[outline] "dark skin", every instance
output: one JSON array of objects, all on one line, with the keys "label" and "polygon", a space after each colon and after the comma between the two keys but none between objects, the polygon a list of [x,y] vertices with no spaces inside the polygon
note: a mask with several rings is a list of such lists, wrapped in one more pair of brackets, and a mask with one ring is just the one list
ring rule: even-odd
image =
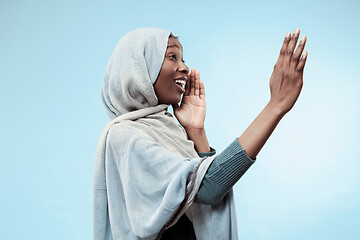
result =
[{"label": "dark skin", "polygon": [[[304,49],[307,38],[303,35],[298,46],[295,50],[300,33],[300,29],[296,28],[293,34],[287,33],[280,51],[280,53],[269,82],[271,95],[270,101],[256,118],[238,139],[239,142],[249,157],[255,159],[257,155],[284,115],[291,110],[298,98],[302,88],[303,82],[303,73],[308,53]],[[157,81],[154,85],[155,92],[160,103],[171,104],[173,107],[175,115],[179,122],[185,129],[190,139],[194,142],[197,152],[208,152],[210,149],[204,128],[204,123],[206,111],[205,90],[203,82],[201,81],[199,72],[194,69],[189,74],[189,70],[182,60],[183,53],[181,44],[175,38],[169,37],[168,46],[177,45],[177,47],[168,47],[162,67]],[[182,89],[174,83],[174,78],[183,77],[186,79],[186,88]],[[182,100],[180,94],[184,94]],[[181,101],[180,106],[177,104]]]},{"label": "dark skin", "polygon": [[185,64],[183,60],[183,53],[182,46],[178,40],[173,37],[169,37],[167,49],[163,63],[160,72],[156,81],[154,85],[154,88],[159,104],[176,104],[180,102],[181,96],[185,91],[175,84],[174,80],[180,78],[184,78],[185,82],[188,78],[189,68]]},{"label": "dark skin", "polygon": [[[168,43],[168,46],[162,66],[158,77],[154,85],[154,88],[159,104],[168,104],[173,106],[175,117],[178,119],[179,123],[183,126],[189,137],[195,144],[195,149],[199,152],[209,152],[210,150],[204,127],[204,123],[206,111],[205,90],[203,82],[201,81],[199,72],[194,69],[190,73],[188,68],[183,61],[183,53],[182,46],[178,40],[170,36]],[[179,87],[174,81],[176,78],[182,78],[186,82],[185,89]],[[181,96],[183,93],[182,100],[181,100]],[[180,107],[178,104],[181,101]]]}]

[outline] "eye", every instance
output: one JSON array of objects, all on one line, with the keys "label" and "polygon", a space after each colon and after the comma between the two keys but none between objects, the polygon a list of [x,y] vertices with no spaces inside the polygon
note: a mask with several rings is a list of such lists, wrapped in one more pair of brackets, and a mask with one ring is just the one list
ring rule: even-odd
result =
[{"label": "eye", "polygon": [[177,60],[177,58],[175,54],[173,54],[169,55],[169,57],[170,59]]}]

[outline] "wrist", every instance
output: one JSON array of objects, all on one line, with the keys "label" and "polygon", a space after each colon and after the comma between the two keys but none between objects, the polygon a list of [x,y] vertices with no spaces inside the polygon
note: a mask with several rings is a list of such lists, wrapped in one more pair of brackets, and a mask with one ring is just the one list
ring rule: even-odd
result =
[{"label": "wrist", "polygon": [[187,135],[191,134],[189,135],[206,135],[205,133],[205,129],[203,128],[198,128],[188,127],[184,127],[185,131],[189,134]]},{"label": "wrist", "polygon": [[273,115],[277,118],[281,118],[280,119],[288,112],[286,111],[282,108],[280,104],[276,103],[271,100],[270,100],[268,104],[267,104],[265,108]]},{"label": "wrist", "polygon": [[197,152],[210,152],[211,150],[206,136],[205,129],[203,128],[185,128],[185,130],[190,140],[192,140],[194,143],[195,148]]}]

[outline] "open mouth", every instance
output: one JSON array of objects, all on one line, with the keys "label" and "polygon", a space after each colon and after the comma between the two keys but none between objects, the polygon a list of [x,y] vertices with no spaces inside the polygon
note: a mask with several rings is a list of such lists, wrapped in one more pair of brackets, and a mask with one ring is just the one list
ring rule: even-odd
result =
[{"label": "open mouth", "polygon": [[175,83],[184,89],[185,89],[186,81],[186,80],[177,79],[176,78]]}]

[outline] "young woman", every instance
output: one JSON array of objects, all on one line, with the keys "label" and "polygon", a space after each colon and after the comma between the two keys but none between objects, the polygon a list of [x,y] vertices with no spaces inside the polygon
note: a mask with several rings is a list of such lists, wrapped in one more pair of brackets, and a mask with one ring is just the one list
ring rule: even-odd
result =
[{"label": "young woman", "polygon": [[[154,28],[142,28],[131,31],[121,38],[114,51],[106,68],[101,95],[107,113],[112,120],[103,130],[97,150],[94,173],[94,239],[196,239],[200,240],[237,239],[236,217],[232,187],[253,163],[257,155],[281,119],[294,105],[301,91],[303,80],[303,74],[307,53],[304,49],[306,37],[302,36],[299,46],[295,49],[300,31],[296,29],[292,36],[287,33],[282,46],[279,57],[270,80],[271,99],[260,114],[240,137],[235,139],[224,151],[217,155],[214,149],[210,147],[204,129],[204,122],[206,109],[204,85],[200,78],[199,72],[194,69],[190,72],[183,60],[183,50],[177,36],[166,30]],[[174,114],[181,126],[167,110],[171,104],[174,110]]]}]

